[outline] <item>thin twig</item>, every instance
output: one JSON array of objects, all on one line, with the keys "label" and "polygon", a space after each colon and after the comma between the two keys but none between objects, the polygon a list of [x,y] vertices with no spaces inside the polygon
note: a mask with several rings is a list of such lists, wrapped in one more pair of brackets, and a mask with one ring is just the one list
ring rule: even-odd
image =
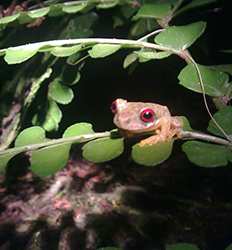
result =
[{"label": "thin twig", "polygon": [[90,57],[90,55],[88,54],[80,58],[75,62],[74,63],[66,62],[70,65],[74,65],[73,66],[78,64],[85,60],[86,59]]},{"label": "thin twig", "polygon": [[[89,4],[89,1],[87,0],[80,0],[76,1],[62,2],[64,3],[57,1],[52,0],[48,0],[43,2],[43,5],[48,7],[52,5],[53,4],[63,5],[65,6],[74,5],[78,4],[77,5],[81,4],[79,5],[85,4]],[[93,3],[97,4],[110,2],[112,0],[97,0],[92,2],[91,1],[91,5]],[[36,8],[41,7],[40,4],[36,4],[34,5],[29,7],[28,9],[31,10],[38,9]],[[133,3],[133,0],[131,0],[131,3]]]},{"label": "thin twig", "polygon": [[185,0],[179,0],[175,5],[173,9],[172,10],[172,15],[175,16],[173,14],[175,13],[177,9],[181,6],[184,1]]},{"label": "thin twig", "polygon": [[225,139],[215,136],[210,135],[205,133],[194,131],[182,131],[179,136],[180,136],[181,139],[186,140],[191,139],[195,139],[210,142],[218,144],[227,146],[232,147],[232,142],[229,141]]},{"label": "thin twig", "polygon": [[189,59],[190,59],[193,64],[195,68],[196,69],[200,84],[202,91],[203,99],[205,107],[211,119],[219,130],[220,130],[225,137],[229,142],[232,142],[232,140],[227,134],[225,131],[219,124],[215,119],[211,113],[207,102],[205,89],[201,73],[199,68],[197,64],[193,58],[192,58],[190,54],[188,54]]},{"label": "thin twig", "polygon": [[160,29],[156,30],[144,36],[137,40],[138,41],[143,41],[154,35],[159,33],[165,30],[166,29]]},{"label": "thin twig", "polygon": [[0,50],[0,54],[3,55],[8,49],[17,50],[28,48],[29,49],[41,49],[41,52],[43,47],[48,45],[52,47],[58,46],[82,44],[84,49],[87,45],[101,44],[114,44],[121,45],[126,48],[148,48],[166,51],[170,51],[178,55],[179,55],[180,51],[164,46],[152,43],[140,41],[126,39],[104,38],[83,38],[79,39],[70,39],[56,40],[46,41],[34,43],[29,43],[29,44],[12,47],[5,48]]},{"label": "thin twig", "polygon": [[8,154],[12,154],[16,153],[17,154],[30,151],[41,149],[46,147],[62,145],[74,143],[76,142],[80,143],[88,141],[99,138],[110,137],[111,133],[111,132],[106,131],[108,132],[104,132],[88,134],[77,136],[66,138],[55,139],[48,141],[40,143],[32,144],[15,148],[11,148],[7,150],[1,150],[0,152],[0,156],[3,155]]}]

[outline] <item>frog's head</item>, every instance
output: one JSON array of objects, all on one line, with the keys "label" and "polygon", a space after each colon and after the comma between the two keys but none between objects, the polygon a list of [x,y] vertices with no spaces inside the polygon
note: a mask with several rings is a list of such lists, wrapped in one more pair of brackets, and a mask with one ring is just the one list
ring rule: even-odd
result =
[{"label": "frog's head", "polygon": [[117,99],[111,104],[111,109],[114,114],[114,124],[120,129],[135,133],[147,132],[148,131],[153,130],[158,120],[155,114],[154,104],[150,103],[134,102],[129,102],[123,99]]}]

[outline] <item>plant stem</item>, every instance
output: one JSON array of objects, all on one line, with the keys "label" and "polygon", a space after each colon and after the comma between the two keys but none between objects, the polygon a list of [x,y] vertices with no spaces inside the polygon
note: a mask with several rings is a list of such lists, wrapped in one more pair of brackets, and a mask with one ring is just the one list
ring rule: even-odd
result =
[{"label": "plant stem", "polygon": [[[69,5],[76,5],[89,4],[89,0],[81,0],[65,2],[62,3],[61,1],[60,4],[58,0],[48,0],[43,2],[43,5],[47,7],[52,5],[53,4],[68,6]],[[111,0],[96,0],[91,2],[90,3],[91,4],[100,4],[104,3],[111,2]],[[31,10],[37,9],[39,6],[41,9],[41,5],[40,4],[36,4],[34,5],[29,7],[28,9]],[[131,5],[133,2],[133,0],[131,0]]]},{"label": "plant stem", "polygon": [[[12,47],[7,48],[3,49],[0,50],[0,55],[4,55],[5,53],[8,49],[17,50],[24,49],[22,50],[29,49],[37,49],[41,52],[43,52],[43,47],[48,46],[54,47],[56,46],[73,45],[82,44],[84,49],[86,46],[98,44],[110,44],[121,45],[126,48],[147,48],[161,50],[166,51],[170,51],[178,55],[180,54],[180,51],[164,46],[152,43],[134,40],[125,39],[105,38],[83,38],[78,39],[70,39],[56,40],[46,41],[34,43],[29,43],[29,44]],[[46,51],[48,51],[47,48]]]},{"label": "plant stem", "polygon": [[176,11],[180,6],[181,6],[184,1],[185,0],[179,0],[175,5],[173,9],[172,10],[172,16]]},{"label": "plant stem", "polygon": [[[54,139],[49,141],[18,147],[5,150],[0,150],[0,156],[1,156],[9,154],[15,154],[24,153],[29,151],[38,150],[47,147],[62,145],[76,143],[81,143],[85,142],[99,138],[110,137],[112,133],[110,131],[106,131],[106,132],[95,133],[76,136],[65,138]],[[222,138],[203,133],[199,132],[191,131],[182,131],[179,136],[179,138],[185,140],[192,139],[196,139],[210,142],[227,146],[232,147],[232,143]]]},{"label": "plant stem", "polygon": [[81,143],[95,139],[100,138],[106,137],[110,137],[111,133],[111,132],[106,131],[108,132],[104,132],[88,134],[77,136],[67,138],[63,138],[55,139],[48,141],[45,142],[28,145],[14,148],[11,148],[7,150],[0,150],[0,156],[3,155],[8,154],[12,154],[16,153],[17,154],[30,151],[41,149],[45,147],[62,145],[66,144],[77,143]]},{"label": "plant stem", "polygon": [[180,134],[180,138],[186,140],[191,139],[195,139],[210,142],[227,146],[232,147],[232,143],[229,141],[225,139],[215,136],[214,136],[200,132],[192,131],[182,131]]},{"label": "plant stem", "polygon": [[144,36],[137,40],[138,41],[143,41],[154,35],[163,31],[164,30],[166,29],[159,29],[157,30],[156,30]]},{"label": "plant stem", "polygon": [[75,62],[73,63],[67,62],[67,64],[72,65],[73,65],[73,66],[78,64],[85,60],[86,59],[90,57],[90,55],[88,54],[80,58]]},{"label": "plant stem", "polygon": [[222,127],[216,120],[213,116],[210,110],[207,102],[205,89],[202,76],[199,68],[197,63],[195,61],[190,54],[191,53],[188,53],[186,54],[189,59],[194,66],[196,70],[198,77],[200,85],[202,92],[204,104],[207,112],[211,119],[219,130],[220,130],[225,137],[230,143],[231,145],[232,141],[232,140]]}]

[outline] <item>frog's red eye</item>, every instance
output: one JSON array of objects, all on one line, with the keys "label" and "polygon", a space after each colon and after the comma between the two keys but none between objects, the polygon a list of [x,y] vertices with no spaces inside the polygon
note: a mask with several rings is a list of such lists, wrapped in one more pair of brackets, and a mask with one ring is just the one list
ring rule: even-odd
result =
[{"label": "frog's red eye", "polygon": [[112,113],[116,113],[117,111],[117,106],[116,101],[117,100],[113,101],[111,105],[111,109]]},{"label": "frog's red eye", "polygon": [[155,118],[155,114],[153,110],[149,108],[146,108],[142,110],[140,114],[140,119],[144,122],[154,122]]}]

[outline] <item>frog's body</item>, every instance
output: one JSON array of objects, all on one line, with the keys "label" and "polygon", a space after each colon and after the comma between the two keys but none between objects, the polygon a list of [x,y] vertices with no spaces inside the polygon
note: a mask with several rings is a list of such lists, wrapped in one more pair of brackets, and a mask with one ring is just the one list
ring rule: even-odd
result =
[{"label": "frog's body", "polygon": [[165,106],[153,103],[133,102],[128,102],[123,99],[116,99],[112,105],[112,110],[115,114],[114,119],[115,124],[125,136],[132,136],[138,134],[144,134],[148,132],[150,133],[154,132],[154,135],[141,141],[140,144],[142,146],[147,145],[151,145],[161,141],[165,141],[170,139],[176,136],[181,132],[182,125],[181,121],[176,117],[172,117],[170,113],[168,108]]}]

